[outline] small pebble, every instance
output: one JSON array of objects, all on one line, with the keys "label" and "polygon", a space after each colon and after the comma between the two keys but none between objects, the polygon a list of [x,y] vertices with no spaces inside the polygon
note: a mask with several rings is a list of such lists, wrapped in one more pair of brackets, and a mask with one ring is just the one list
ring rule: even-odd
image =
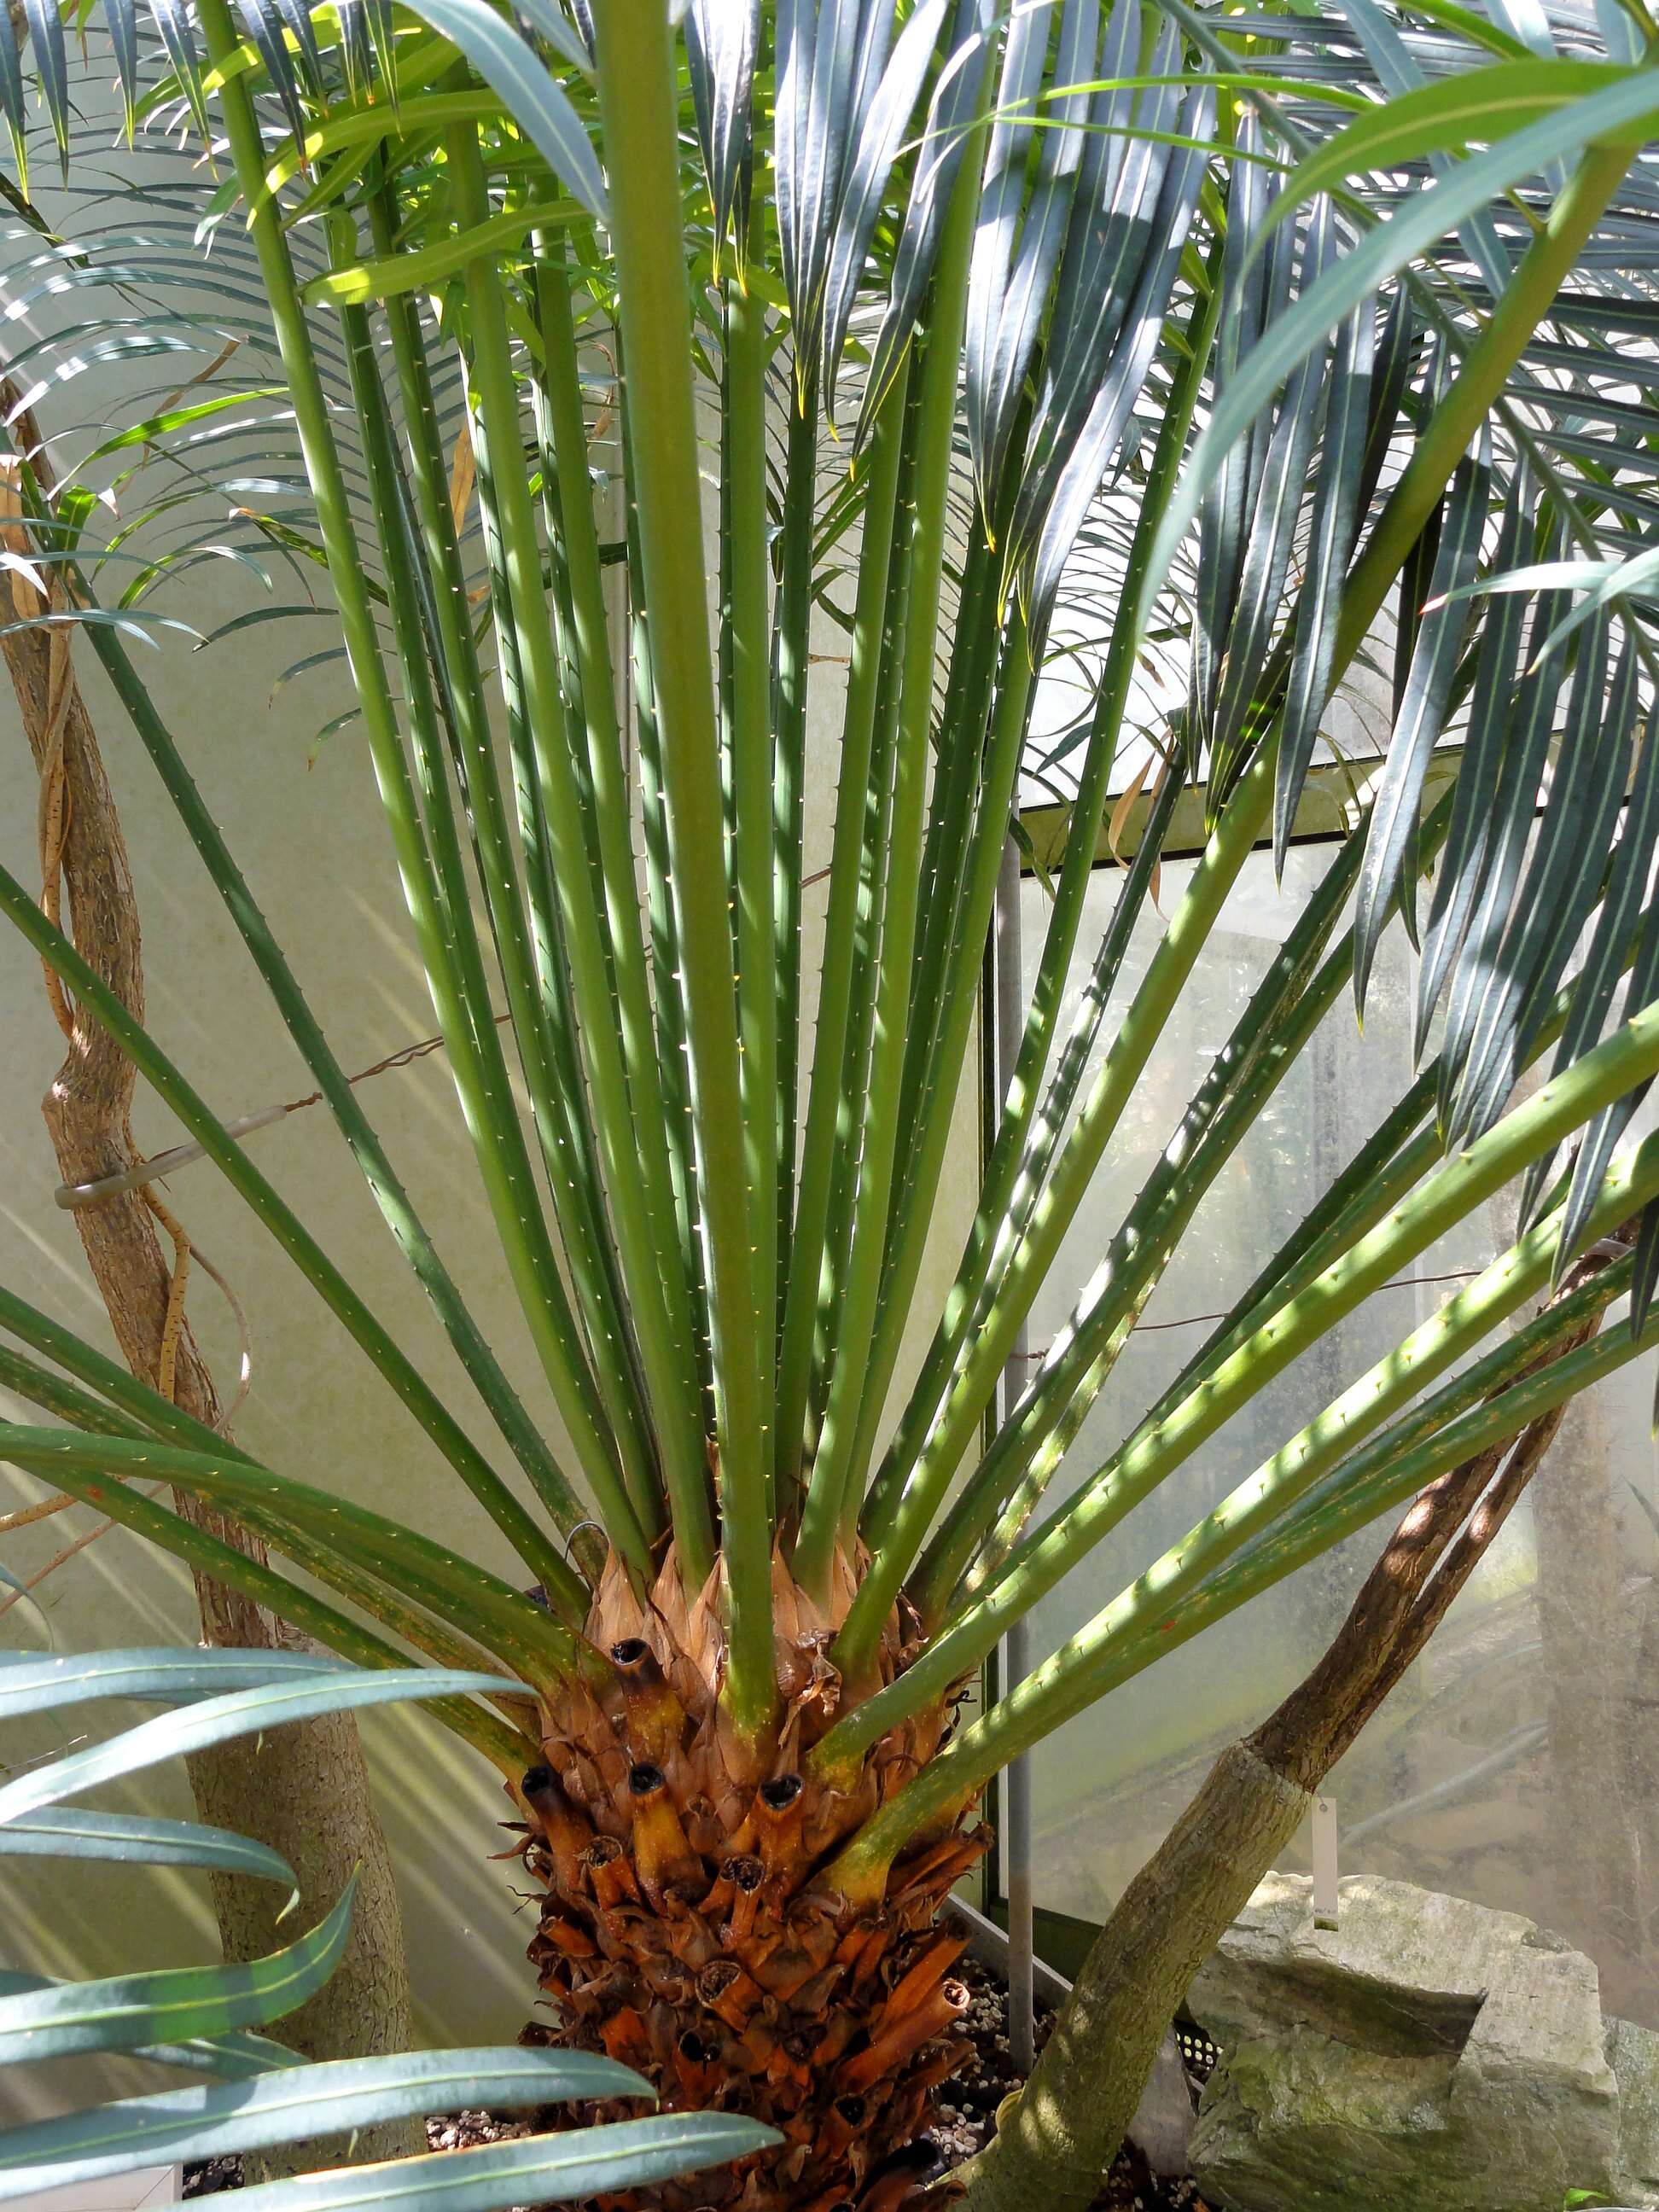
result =
[{"label": "small pebble", "polygon": [[[963,2023],[972,2052],[964,2068],[945,2086],[929,2134],[947,2164],[960,2165],[981,2150],[994,2131],[995,2114],[1005,2098],[1019,2086],[1021,2078],[1013,2067],[1007,2029],[1006,1987],[970,1956],[955,1969],[971,1995]],[[1127,2148],[1117,2159],[1091,2212],[1209,2212],[1190,2179],[1166,2185],[1152,2175],[1139,2155]],[[532,2118],[470,2110],[428,2118],[426,2135],[429,2148],[446,2150],[525,2136],[535,2131]],[[184,2194],[191,2197],[242,2187],[241,2160],[232,2156],[192,2165],[185,2169]],[[1036,2022],[1036,2044],[1041,2051],[1053,2016],[1040,2008]]]}]

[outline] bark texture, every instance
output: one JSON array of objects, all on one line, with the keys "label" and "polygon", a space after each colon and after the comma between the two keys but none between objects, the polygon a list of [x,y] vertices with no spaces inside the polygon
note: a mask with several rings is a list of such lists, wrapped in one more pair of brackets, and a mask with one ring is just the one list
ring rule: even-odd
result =
[{"label": "bark texture", "polygon": [[[1136,1875],[1094,1943],[1027,2087],[1005,2108],[991,2144],[954,2179],[969,2212],[1079,2212],[1091,2202],[1132,2119],[1160,2042],[1200,1966],[1293,1835],[1323,1780],[1426,1644],[1547,1453],[1564,1415],[1557,1408],[1513,1439],[1453,1468],[1419,1494],[1364,1583],[1338,1635],[1310,1672],[1252,1736],[1224,1750],[1164,1843]],[[1566,1277],[1562,1296],[1606,1266],[1617,1244],[1589,1254]],[[1549,1355],[1562,1357],[1595,1333],[1592,1319]]]},{"label": "bark texture", "polygon": [[[964,2061],[966,1990],[950,1974],[967,1938],[933,1924],[945,1895],[985,1848],[985,1832],[957,1827],[917,1842],[874,1907],[856,1907],[813,1883],[813,1869],[939,1742],[949,1715],[935,1708],[882,1741],[852,1790],[830,1792],[804,1781],[794,1763],[832,1711],[840,1685],[822,1656],[853,1592],[847,1575],[833,1615],[819,1616],[779,1567],[773,1577],[779,1673],[787,1716],[775,1749],[758,1775],[724,1729],[715,1701],[722,1660],[715,1587],[687,1601],[671,1558],[643,1607],[614,1565],[604,1577],[587,1632],[617,1669],[615,1691],[570,1695],[542,1715],[547,1764],[526,1774],[516,1794],[526,1819],[525,1865],[539,1893],[539,1925],[529,1952],[557,2020],[531,2038],[605,2051],[645,2074],[669,2108],[728,2108],[771,2123],[786,2138],[781,2151],[644,2195],[672,2212],[738,2204],[746,2212],[823,2212],[856,2201],[876,2166],[912,2142],[925,2121],[933,2090]],[[896,1634],[883,1656],[886,1678],[899,1661]]]},{"label": "bark texture", "polygon": [[[283,2039],[310,2057],[375,2055],[409,2045],[409,1993],[400,1908],[354,1718],[343,1714],[295,1724],[197,1756],[189,1763],[191,1788],[202,1819],[253,1837],[279,1850],[295,1871],[302,1899],[295,1917],[276,1927],[283,1899],[274,1884],[212,1876],[216,1911],[226,1957],[242,1960],[278,1948],[335,1903],[355,1868],[362,1868],[349,1946],[332,1979],[278,2029]],[[142,942],[129,857],[95,733],[70,665],[71,623],[8,629],[0,642],[40,782],[39,823],[44,905],[54,916],[64,895],[76,948],[138,1019],[144,1014]],[[109,1195],[74,1212],[89,1267],[127,1365],[211,1428],[225,1428],[223,1407],[183,1307],[191,1256],[186,1232],[153,1194],[135,1192]],[[62,1181],[82,1184],[132,1166],[138,1158],[129,1121],[136,1073],[112,1039],[72,1006],[50,975],[46,993],[65,1039],[65,1055],[42,1103]],[[300,1640],[252,1600],[198,1574],[195,1581],[204,1638],[216,1645],[277,1649]],[[0,540],[12,551],[33,551],[11,475],[0,476]],[[0,390],[15,445],[43,475],[40,434],[8,382]],[[175,1509],[247,1553],[263,1556],[258,1541],[177,1492]],[[364,2133],[356,2155],[387,2155],[423,2144],[411,2123]],[[42,597],[15,570],[1,585],[9,622],[44,613]],[[57,585],[52,605],[67,606]]]},{"label": "bark texture", "polygon": [[1055,2212],[1091,2203],[1133,2118],[1162,2040],[1197,1971],[1310,1808],[1310,1795],[1239,1742],[1225,1748],[1161,1848],[1132,1881],[1095,1943],[1024,2088],[1002,2112],[993,2142],[959,2176],[973,2212]]}]

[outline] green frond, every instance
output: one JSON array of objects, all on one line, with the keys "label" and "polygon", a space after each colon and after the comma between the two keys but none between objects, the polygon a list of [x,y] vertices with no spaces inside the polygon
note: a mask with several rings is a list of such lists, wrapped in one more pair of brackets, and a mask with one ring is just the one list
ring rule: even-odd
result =
[{"label": "green frond", "polygon": [[[12,602],[51,584],[106,676],[486,1419],[452,1408],[191,1080],[92,975],[25,887],[0,876],[0,908],[114,1039],[436,1446],[547,1595],[551,1614],[440,1544],[212,1439],[9,1294],[0,1378],[63,1427],[14,1430],[0,1452],[218,1571],[355,1659],[444,1670],[483,1656],[543,1691],[600,1662],[581,1638],[607,1558],[641,1598],[671,1565],[723,1634],[721,1722],[758,1773],[776,1748],[779,1602],[833,1611],[842,1710],[815,1747],[837,1774],[977,1662],[1018,1615],[1432,1238],[1518,1188],[1515,1246],[1326,1410],[1169,1561],[884,1805],[843,1862],[877,1866],[1000,1759],[1403,1494],[1439,1455],[1646,1342],[1658,1264],[1651,1150],[1627,1141],[1659,1060],[1659,74],[1621,16],[1571,2],[1528,45],[1450,1],[1335,0],[1329,15],[1261,15],[1190,0],[109,0],[88,28],[144,156],[135,184],[77,112],[77,67],[54,9],[0,52],[0,101],[17,157],[0,238],[6,370],[46,441],[8,454],[20,501]],[[169,729],[143,680],[148,647],[197,637],[203,566],[222,563],[236,602],[201,641],[211,655],[261,627],[291,642],[374,780],[532,1387],[517,1392],[325,1036],[202,796],[198,732]],[[1397,927],[1419,948],[1417,1076],[1229,1310],[1066,1504],[1035,1518],[1224,1165]],[[1254,855],[1281,870],[1311,809],[1337,848],[1159,1154],[1129,1174],[1127,1132]],[[1052,896],[983,1159],[957,1175],[999,874],[1012,836]],[[1642,1212],[1638,1257],[1617,1274],[1636,1332],[1522,1378],[1503,1328],[1520,1297]],[[1120,1226],[999,1419],[1005,1364],[1105,1183]],[[252,1563],[124,1479],[164,1468],[270,1543],[294,1574]],[[521,1753],[521,1701],[500,1672],[443,1708],[503,1765]],[[1338,715],[1362,696],[1387,723],[1340,802]],[[77,427],[92,370],[119,384],[114,422]],[[71,190],[30,173],[31,136],[51,131]],[[971,1184],[942,1296],[944,1195]],[[1121,866],[1115,908],[1091,936],[1102,857]],[[1517,1079],[1549,1058],[1543,1088],[1514,1103]]]}]

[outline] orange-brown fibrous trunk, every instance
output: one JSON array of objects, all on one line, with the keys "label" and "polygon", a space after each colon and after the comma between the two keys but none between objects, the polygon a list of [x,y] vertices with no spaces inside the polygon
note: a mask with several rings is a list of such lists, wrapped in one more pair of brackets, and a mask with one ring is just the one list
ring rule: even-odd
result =
[{"label": "orange-brown fibrous trunk", "polygon": [[[526,1774],[515,1794],[526,1825],[525,1863],[540,1894],[540,1919],[530,1953],[553,2019],[531,2031],[537,2039],[606,2052],[648,2077],[666,2107],[733,2110],[769,2122],[784,2138],[777,2152],[647,2193],[670,2212],[735,2205],[749,2212],[823,2212],[856,2203],[871,2170],[924,2130],[934,2091],[965,2059],[965,1991],[951,1973],[963,1944],[934,1923],[945,1895],[985,1847],[980,1827],[933,1832],[894,1865],[879,1903],[851,1905],[820,1878],[839,1845],[937,1749],[951,1722],[948,1705],[930,1708],[872,1747],[853,1788],[832,1790],[805,1777],[805,1755],[836,1716],[842,1685],[825,1655],[855,1586],[843,1563],[830,1610],[814,1607],[779,1564],[773,1574],[781,1724],[762,1753],[733,1739],[718,1705],[724,1650],[715,1583],[687,1600],[671,1556],[645,1604],[614,1565],[602,1579],[587,1633],[615,1672],[606,1686],[577,1689],[542,1710],[544,1765]],[[896,1615],[883,1644],[881,1677],[890,1680],[907,1656]]]}]

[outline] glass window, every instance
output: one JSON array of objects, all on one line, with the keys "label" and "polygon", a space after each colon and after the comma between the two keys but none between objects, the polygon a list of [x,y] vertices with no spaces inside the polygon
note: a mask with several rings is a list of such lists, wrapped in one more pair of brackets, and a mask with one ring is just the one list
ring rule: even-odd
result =
[{"label": "glass window", "polygon": [[[1547,1462],[1425,1652],[1334,1775],[1343,1872],[1376,1871],[1528,1914],[1597,1957],[1609,2009],[1659,2025],[1659,1959],[1648,1928],[1659,1893],[1645,1863],[1658,1782],[1659,1512],[1650,1425],[1650,1362],[1633,1363],[1571,1413]],[[1376,1556],[1391,1516],[1161,1662],[1039,1747],[1035,1761],[1035,1893],[1039,1905],[1097,1922],[1167,1830],[1220,1746],[1257,1724],[1324,1650]],[[1409,1084],[1415,959],[1402,931],[1391,928],[1380,951],[1361,1039],[1349,997],[1340,1000],[1206,1197],[1048,1496],[1048,1510],[1098,1467]],[[1243,1478],[1513,1238],[1512,1202],[1500,1197],[1324,1339],[1127,1518],[1033,1618],[1032,1662],[1053,1650]],[[1252,856],[1141,1083],[1031,1322],[1034,1354],[1058,1328],[1334,848],[1293,848],[1280,890],[1267,853]],[[1025,884],[1022,937],[1029,994],[1048,914],[1043,891]],[[1155,915],[1139,929],[1112,1005],[1127,1005],[1162,930]],[[1094,877],[1084,945],[1097,945],[1123,878],[1107,868]],[[1169,913],[1191,865],[1166,864],[1160,897]],[[1304,1835],[1284,1863],[1306,1869]]]}]

